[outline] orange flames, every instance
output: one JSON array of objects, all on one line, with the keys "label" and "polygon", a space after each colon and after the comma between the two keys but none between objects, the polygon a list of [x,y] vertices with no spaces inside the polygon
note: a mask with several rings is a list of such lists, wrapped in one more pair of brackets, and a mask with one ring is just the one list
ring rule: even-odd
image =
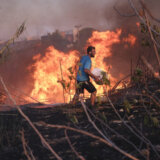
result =
[{"label": "orange flames", "polygon": [[[112,56],[111,48],[113,44],[118,43],[120,42],[120,38],[119,38],[122,32],[121,29],[120,29],[115,32],[105,31],[107,32],[99,32],[97,31],[93,32],[92,36],[88,41],[88,43],[94,46],[95,46],[96,50],[96,55],[94,59],[92,59],[92,68],[100,68],[105,71],[108,71],[112,66],[107,65],[104,61],[104,59],[110,56]],[[97,89],[97,94],[103,94],[104,90],[103,86],[100,86],[95,84],[95,85]],[[114,77],[113,77],[108,73],[109,78],[112,82],[111,85],[113,85],[116,80]]]},{"label": "orange flames", "polygon": [[[68,77],[69,73],[68,68],[69,68],[75,65],[75,64],[79,58],[79,53],[76,51],[72,51],[68,53],[65,53],[57,50],[52,46],[50,46],[47,50],[47,51],[43,57],[39,54],[32,58],[36,61],[35,62],[32,66],[35,70],[33,74],[34,83],[34,87],[31,93],[31,96],[35,98],[41,102],[56,103],[60,102],[64,102],[63,95],[63,89],[61,85],[56,81],[63,80],[61,79],[66,80],[67,84],[70,81]],[[120,43],[120,36],[122,32],[120,28],[119,30],[118,30],[114,32],[113,31],[99,32],[97,31],[93,32],[92,37],[88,40],[87,44],[89,44],[95,46],[96,50],[96,54],[95,58],[92,59],[92,68],[100,68],[105,71],[108,71],[111,66],[107,65],[104,61],[104,59],[110,56],[112,56],[112,52],[111,49],[112,45],[116,43]],[[132,45],[134,45],[136,39],[133,35],[129,35],[128,37],[124,39],[125,43],[126,41]],[[67,103],[70,99],[70,96],[74,96],[74,91],[73,86],[71,86],[70,95],[65,92],[65,100]],[[100,86],[96,86],[98,93],[98,94],[102,94],[104,89]],[[109,77],[112,83],[111,82],[112,86],[113,84],[116,80],[117,79],[113,77],[109,73]],[[61,70],[61,66],[62,68],[62,73]]]},{"label": "orange flames", "polygon": [[[52,46],[50,46],[45,54],[45,56],[41,57],[41,55],[39,54],[33,57],[33,58],[36,62],[31,66],[35,68],[35,71],[33,75],[34,83],[34,87],[31,93],[31,96],[37,99],[41,102],[63,102],[63,92],[62,87],[61,85],[57,83],[62,78],[69,81],[68,74],[69,76],[69,72],[67,69],[73,65],[77,61],[75,60],[79,59],[77,55],[77,51],[72,51],[66,54],[57,50]],[[62,67],[62,73],[61,71],[61,66]]]}]

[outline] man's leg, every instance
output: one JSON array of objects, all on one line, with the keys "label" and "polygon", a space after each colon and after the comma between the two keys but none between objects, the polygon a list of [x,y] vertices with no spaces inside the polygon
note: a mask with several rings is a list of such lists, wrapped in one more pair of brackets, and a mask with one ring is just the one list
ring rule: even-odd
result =
[{"label": "man's leg", "polygon": [[79,94],[77,93],[76,92],[71,103],[73,105],[75,105],[79,98]]},{"label": "man's leg", "polygon": [[90,98],[91,102],[91,106],[94,106],[96,97],[96,93],[97,93],[96,89],[93,84],[89,81],[86,81],[84,85],[84,88],[87,89],[88,92],[91,93],[91,97]]},{"label": "man's leg", "polygon": [[97,91],[93,91],[95,92],[91,93],[91,104],[93,107],[95,103],[96,95]]}]

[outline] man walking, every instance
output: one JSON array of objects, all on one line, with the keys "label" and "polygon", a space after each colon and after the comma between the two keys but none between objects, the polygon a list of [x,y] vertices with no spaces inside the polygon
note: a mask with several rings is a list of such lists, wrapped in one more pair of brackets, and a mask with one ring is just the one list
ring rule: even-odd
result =
[{"label": "man walking", "polygon": [[91,58],[95,57],[96,51],[95,52],[95,47],[91,46],[90,45],[87,49],[87,55],[85,55],[81,58],[80,63],[79,69],[77,75],[77,86],[79,87],[77,87],[75,95],[73,99],[72,104],[75,104],[79,98],[79,95],[82,93],[84,93],[84,89],[86,89],[90,94],[91,92],[91,106],[94,106],[96,97],[96,92],[97,92],[95,87],[94,86],[90,81],[90,77],[95,78],[93,79],[97,82],[99,82],[99,78],[91,73],[90,68],[91,70],[92,61],[91,63]]}]

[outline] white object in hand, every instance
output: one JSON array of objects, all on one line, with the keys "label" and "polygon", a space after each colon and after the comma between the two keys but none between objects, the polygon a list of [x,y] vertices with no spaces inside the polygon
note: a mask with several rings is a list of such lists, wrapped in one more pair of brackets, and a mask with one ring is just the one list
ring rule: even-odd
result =
[{"label": "white object in hand", "polygon": [[[93,73],[94,75],[99,77],[99,80],[103,80],[102,79],[104,75],[107,79],[108,77],[105,71],[102,70],[98,68],[94,68],[92,71],[92,75]],[[93,80],[95,81],[94,77]],[[104,74],[105,72],[105,76]]]}]

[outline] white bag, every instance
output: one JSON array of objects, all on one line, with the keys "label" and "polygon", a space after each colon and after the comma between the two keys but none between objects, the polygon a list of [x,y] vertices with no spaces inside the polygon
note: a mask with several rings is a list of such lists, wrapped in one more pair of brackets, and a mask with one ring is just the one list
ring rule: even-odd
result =
[{"label": "white bag", "polygon": [[[105,71],[102,70],[98,68],[94,68],[92,71],[92,75],[93,73],[94,75],[99,77],[100,81],[102,80],[104,76],[108,79],[108,76]],[[98,83],[96,84],[102,85],[102,82]],[[93,80],[95,81],[94,77]]]}]

